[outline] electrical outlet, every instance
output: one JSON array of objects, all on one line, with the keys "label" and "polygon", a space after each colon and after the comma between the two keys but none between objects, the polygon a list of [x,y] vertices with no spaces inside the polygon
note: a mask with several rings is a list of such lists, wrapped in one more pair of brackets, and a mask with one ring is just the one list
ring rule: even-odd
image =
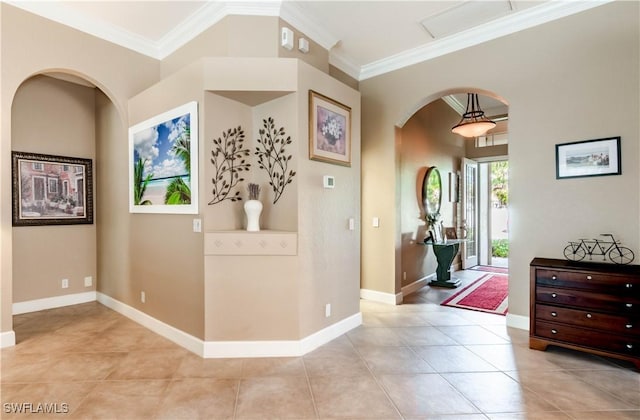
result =
[{"label": "electrical outlet", "polygon": [[193,219],[193,232],[197,233],[201,232],[202,228],[202,220],[200,219]]},{"label": "electrical outlet", "polygon": [[92,276],[88,276],[84,277],[84,286],[87,287],[91,287],[93,283],[92,278]]},{"label": "electrical outlet", "polygon": [[325,306],[325,317],[330,317],[331,315],[331,304],[329,303],[328,302]]},{"label": "electrical outlet", "polygon": [[141,291],[140,297],[141,303],[146,303],[146,295],[144,291]]},{"label": "electrical outlet", "polygon": [[61,283],[61,287],[64,288],[68,288],[69,286],[69,280],[67,279],[62,279]]}]

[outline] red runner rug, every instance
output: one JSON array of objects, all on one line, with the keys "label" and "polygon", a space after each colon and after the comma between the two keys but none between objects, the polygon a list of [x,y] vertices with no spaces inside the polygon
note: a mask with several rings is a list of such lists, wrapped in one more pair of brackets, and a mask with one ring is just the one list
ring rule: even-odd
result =
[{"label": "red runner rug", "polygon": [[480,266],[475,266],[469,269],[473,270],[487,272],[508,274],[508,268],[500,267],[488,266],[484,266],[478,265]]},{"label": "red runner rug", "polygon": [[441,305],[473,310],[491,313],[495,314],[506,315],[508,307],[508,275],[497,273],[491,273],[483,276],[458,292],[441,303]]}]

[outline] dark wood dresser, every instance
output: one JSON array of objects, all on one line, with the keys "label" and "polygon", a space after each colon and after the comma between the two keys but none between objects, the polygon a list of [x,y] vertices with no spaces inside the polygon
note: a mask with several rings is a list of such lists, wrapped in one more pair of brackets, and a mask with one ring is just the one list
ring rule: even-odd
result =
[{"label": "dark wood dresser", "polygon": [[530,279],[531,295],[529,348],[545,351],[548,345],[554,345],[634,362],[636,369],[640,370],[640,266],[576,262],[556,259],[534,258],[530,265]]}]

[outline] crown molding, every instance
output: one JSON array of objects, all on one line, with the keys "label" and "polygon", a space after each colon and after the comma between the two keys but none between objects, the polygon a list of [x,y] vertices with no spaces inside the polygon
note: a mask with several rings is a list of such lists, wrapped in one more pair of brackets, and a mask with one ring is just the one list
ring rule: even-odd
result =
[{"label": "crown molding", "polygon": [[461,103],[452,95],[448,95],[443,97],[442,98],[446,104],[447,103],[455,112],[462,116],[463,114],[466,110],[466,106]]},{"label": "crown molding", "polygon": [[83,32],[154,58],[159,59],[159,49],[157,44],[145,38],[102,22],[88,19],[84,16],[67,8],[62,4],[58,2],[33,2],[25,1],[3,0],[3,2],[15,7],[50,20],[57,22]]},{"label": "crown molding", "polygon": [[278,16],[298,29],[330,52],[330,63],[357,80],[361,81],[457,51],[577,13],[609,3],[615,0],[563,1],[551,1],[526,9],[462,32],[389,57],[360,66],[355,64],[347,57],[331,50],[340,40],[331,34],[320,24],[306,15],[295,3],[287,1],[236,1],[208,2],[181,23],[157,42],[148,39],[99,21],[91,20],[67,8],[60,2],[37,2],[10,0],[0,0],[10,5],[65,25],[137,52],[159,60],[163,59],[225,17],[231,15]]},{"label": "crown molding", "polygon": [[360,80],[360,66],[354,64],[342,55],[337,53],[334,51],[329,51],[329,63],[347,74],[356,80]]},{"label": "crown molding", "polygon": [[438,57],[533,27],[609,3],[615,0],[595,0],[593,1],[550,1],[506,16],[442,39],[362,66],[359,80],[361,81]]}]

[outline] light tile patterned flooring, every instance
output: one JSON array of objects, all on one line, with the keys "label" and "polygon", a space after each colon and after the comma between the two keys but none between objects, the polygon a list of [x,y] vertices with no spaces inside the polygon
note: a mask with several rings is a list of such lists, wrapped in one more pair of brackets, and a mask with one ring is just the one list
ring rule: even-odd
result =
[{"label": "light tile patterned flooring", "polygon": [[[630,365],[572,351],[552,348],[545,352],[527,349],[528,332],[505,327],[505,317],[439,306],[439,302],[457,290],[424,288],[398,307],[362,301],[363,325],[305,356],[296,358],[202,359],[99,304],[92,303],[16,316],[14,322],[18,345],[2,350],[2,418],[159,419],[349,418],[386,419],[640,419],[640,375]],[[33,412],[40,404],[67,404],[69,414],[11,414],[11,403],[31,403]],[[466,284],[483,273],[458,272]]]}]

